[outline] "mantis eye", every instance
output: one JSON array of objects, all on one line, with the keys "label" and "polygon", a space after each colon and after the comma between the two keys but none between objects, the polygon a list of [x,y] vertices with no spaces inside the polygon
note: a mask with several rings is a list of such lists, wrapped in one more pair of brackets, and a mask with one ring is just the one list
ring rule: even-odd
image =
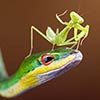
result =
[{"label": "mantis eye", "polygon": [[54,59],[54,56],[53,56],[49,54],[44,54],[41,59],[42,63],[47,66],[48,65],[52,63]]}]

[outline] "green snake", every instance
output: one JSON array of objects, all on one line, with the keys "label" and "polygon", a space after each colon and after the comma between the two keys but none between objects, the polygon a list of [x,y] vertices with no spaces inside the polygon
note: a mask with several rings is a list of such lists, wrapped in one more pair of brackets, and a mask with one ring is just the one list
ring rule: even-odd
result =
[{"label": "green snake", "polygon": [[0,55],[0,95],[4,97],[9,98],[14,97],[30,89],[40,85],[50,80],[55,78],[60,75],[79,64],[82,59],[82,54],[79,50],[75,50],[70,48],[59,48],[51,51],[50,50],[38,53],[33,55],[28,58],[24,59],[24,60],[15,74],[14,74],[10,77],[8,77],[8,76],[5,69],[2,57],[1,53]]}]

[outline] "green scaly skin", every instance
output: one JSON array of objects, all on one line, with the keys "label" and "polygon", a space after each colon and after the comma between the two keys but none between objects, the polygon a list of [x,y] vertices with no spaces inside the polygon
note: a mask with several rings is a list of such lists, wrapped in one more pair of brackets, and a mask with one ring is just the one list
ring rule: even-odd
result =
[{"label": "green scaly skin", "polygon": [[[67,71],[72,68],[73,68],[73,66],[77,65],[82,59],[82,55],[80,51],[75,50],[68,48],[59,48],[57,49],[56,49],[52,51],[47,51],[36,54],[31,56],[23,61],[18,70],[16,73],[7,79],[4,80],[0,82],[0,95],[4,97],[9,98],[14,97],[31,88],[35,87],[48,81],[62,74],[66,71]],[[44,54],[48,54],[54,57],[53,61],[48,65],[44,65],[41,59]]]}]

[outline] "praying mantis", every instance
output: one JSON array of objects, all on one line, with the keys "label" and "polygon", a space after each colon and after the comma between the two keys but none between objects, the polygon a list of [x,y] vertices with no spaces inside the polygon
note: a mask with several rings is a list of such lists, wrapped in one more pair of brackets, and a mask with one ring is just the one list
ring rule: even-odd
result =
[{"label": "praying mantis", "polygon": [[[86,25],[84,28],[81,24],[85,21],[84,20],[80,15],[73,11],[70,13],[70,21],[68,22],[65,21],[65,22],[59,17],[62,16],[67,12],[67,10],[63,13],[58,15],[57,13],[56,16],[57,20],[62,24],[65,25],[64,30],[63,28],[60,32],[58,28],[57,27],[56,32],[53,31],[51,27],[48,26],[46,31],[46,35],[43,33],[38,29],[34,26],[31,26],[31,48],[28,56],[26,57],[28,57],[32,54],[33,46],[33,30],[35,31],[50,43],[53,45],[52,48],[53,51],[55,45],[58,46],[66,46],[71,45],[71,48],[75,47],[77,44],[77,50],[79,46],[80,43],[82,45],[83,40],[88,36],[89,29],[89,25]],[[72,38],[68,39],[68,37],[69,31],[72,29],[74,29],[74,36]],[[77,32],[80,31],[80,33]]]}]

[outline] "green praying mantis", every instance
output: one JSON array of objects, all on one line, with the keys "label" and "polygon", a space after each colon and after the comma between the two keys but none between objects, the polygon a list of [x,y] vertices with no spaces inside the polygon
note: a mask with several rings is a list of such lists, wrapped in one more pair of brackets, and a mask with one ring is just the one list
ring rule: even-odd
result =
[{"label": "green praying mantis", "polygon": [[[26,57],[28,57],[32,54],[33,46],[33,30],[34,30],[45,39],[50,43],[53,45],[52,48],[53,51],[55,45],[58,46],[66,46],[71,45],[71,48],[75,47],[77,44],[77,50],[79,46],[80,43],[82,45],[83,40],[88,36],[89,29],[89,25],[86,25],[84,28],[81,24],[85,21],[84,20],[80,15],[73,11],[70,13],[70,20],[69,22],[65,22],[59,17],[62,16],[67,12],[67,10],[63,13],[58,15],[57,13],[56,16],[57,20],[62,24],[66,26],[65,27],[63,30],[59,31],[58,27],[56,30],[56,32],[53,31],[51,27],[48,26],[46,31],[46,35],[43,33],[38,29],[34,26],[31,26],[31,48],[28,56]],[[72,29],[74,29],[74,36],[72,38],[68,39],[68,37],[69,31]],[[79,33],[77,32],[80,31]]]}]

